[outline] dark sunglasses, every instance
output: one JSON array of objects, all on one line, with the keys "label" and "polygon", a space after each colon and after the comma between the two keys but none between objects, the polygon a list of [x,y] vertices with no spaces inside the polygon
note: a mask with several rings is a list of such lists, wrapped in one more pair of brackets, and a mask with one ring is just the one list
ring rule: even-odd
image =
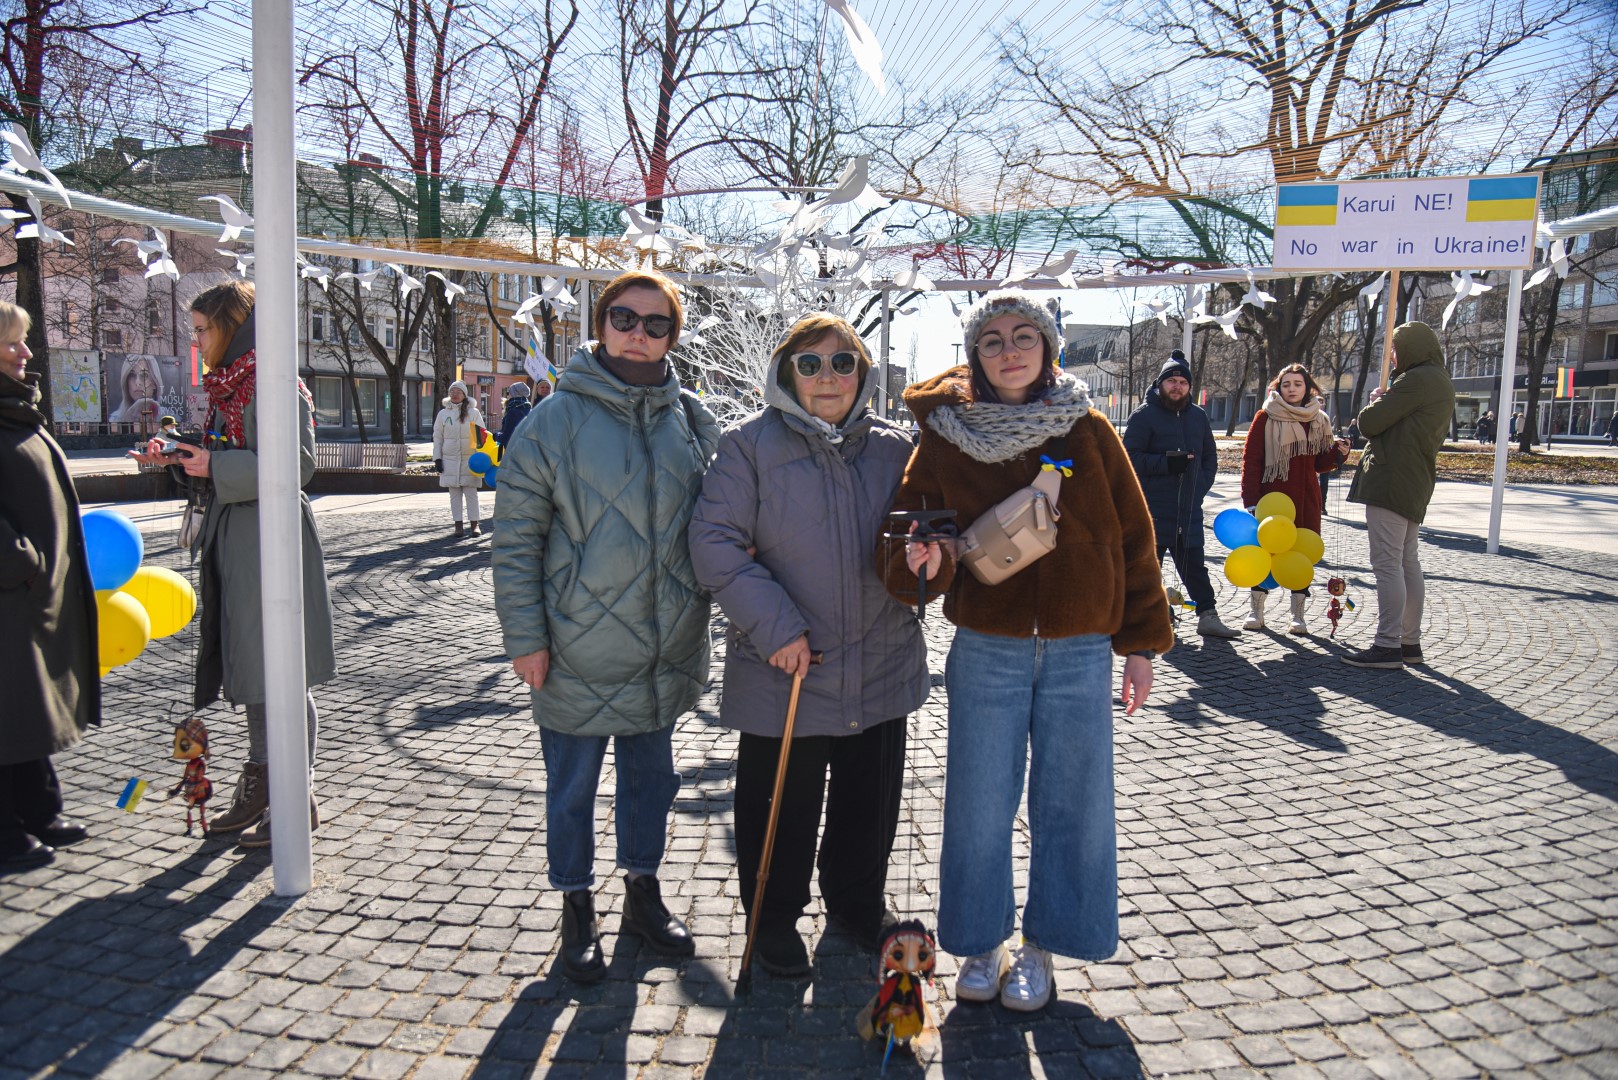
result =
[{"label": "dark sunglasses", "polygon": [[[793,355],[792,359],[798,373],[805,378],[812,378],[818,375],[827,358],[823,358],[819,353],[805,352]],[[847,376],[854,373],[858,366],[858,358],[855,353],[844,351],[832,354],[829,358],[831,369],[837,376]]]},{"label": "dark sunglasses", "polygon": [[608,321],[615,330],[626,333],[630,332],[639,324],[643,326],[648,337],[654,339],[662,339],[669,336],[674,326],[674,318],[664,315],[642,315],[629,308],[620,306],[612,306],[607,309]]}]

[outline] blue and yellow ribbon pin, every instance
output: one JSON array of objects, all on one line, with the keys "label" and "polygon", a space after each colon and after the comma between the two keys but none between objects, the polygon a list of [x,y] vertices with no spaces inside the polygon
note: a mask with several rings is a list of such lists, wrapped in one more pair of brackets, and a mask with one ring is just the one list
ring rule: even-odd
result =
[{"label": "blue and yellow ribbon pin", "polygon": [[1041,455],[1042,471],[1061,471],[1065,477],[1073,476],[1072,459],[1055,460],[1048,456]]}]

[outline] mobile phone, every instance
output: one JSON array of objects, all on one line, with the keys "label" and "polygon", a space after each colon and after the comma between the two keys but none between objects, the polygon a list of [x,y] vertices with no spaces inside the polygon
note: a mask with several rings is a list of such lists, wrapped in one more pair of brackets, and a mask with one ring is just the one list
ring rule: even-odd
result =
[{"label": "mobile phone", "polygon": [[178,456],[180,452],[179,448],[180,444],[176,441],[171,439],[162,439],[158,453],[163,456]]},{"label": "mobile phone", "polygon": [[1165,456],[1175,458],[1187,458],[1191,456],[1191,451],[1176,450],[1166,452]]}]

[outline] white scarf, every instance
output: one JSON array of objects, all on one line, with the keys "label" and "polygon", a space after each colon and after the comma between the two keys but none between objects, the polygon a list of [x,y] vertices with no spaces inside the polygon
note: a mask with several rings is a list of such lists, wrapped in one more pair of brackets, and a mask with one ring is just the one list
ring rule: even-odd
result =
[{"label": "white scarf", "polygon": [[1334,441],[1330,419],[1323,411],[1323,401],[1317,398],[1310,402],[1294,406],[1287,404],[1273,388],[1264,402],[1263,411],[1267,418],[1264,432],[1265,459],[1261,482],[1285,481],[1288,477],[1291,458],[1305,453],[1317,454],[1329,448]]}]

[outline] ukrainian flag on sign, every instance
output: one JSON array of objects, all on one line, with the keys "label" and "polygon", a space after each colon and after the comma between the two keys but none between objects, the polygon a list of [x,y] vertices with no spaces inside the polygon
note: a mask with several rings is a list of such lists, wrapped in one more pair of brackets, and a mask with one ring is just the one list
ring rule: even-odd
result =
[{"label": "ukrainian flag on sign", "polygon": [[1277,226],[1334,226],[1337,222],[1337,203],[1338,185],[1306,184],[1302,185],[1281,185],[1278,189]]},{"label": "ukrainian flag on sign", "polygon": [[1466,222],[1518,221],[1534,221],[1537,210],[1538,178],[1534,176],[1515,176],[1509,177],[1472,179],[1468,183]]}]

